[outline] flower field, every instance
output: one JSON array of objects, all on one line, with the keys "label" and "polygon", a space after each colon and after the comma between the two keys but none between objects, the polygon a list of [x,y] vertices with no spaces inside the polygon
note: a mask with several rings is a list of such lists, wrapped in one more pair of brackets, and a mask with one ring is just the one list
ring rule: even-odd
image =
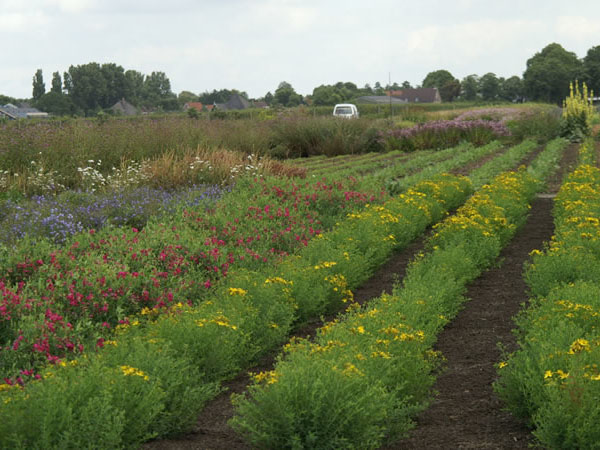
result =
[{"label": "flower field", "polygon": [[[261,448],[326,448],[374,448],[405,435],[414,425],[414,417],[431,402],[432,386],[444,358],[433,348],[439,331],[463,308],[465,286],[489,267],[527,218],[528,205],[556,169],[567,144],[560,138],[541,144],[531,139],[515,142],[504,139],[510,130],[469,118],[451,133],[477,128],[481,139],[468,142],[446,140],[448,146],[420,142],[407,130],[393,139],[413,139],[415,145],[408,154],[389,138],[389,153],[358,151],[330,158],[320,156],[281,162],[223,150],[213,133],[208,148],[186,151],[211,130],[209,124],[174,123],[172,132],[160,121],[153,124],[165,139],[160,150],[150,142],[140,154],[113,151],[110,162],[97,163],[101,154],[81,152],[72,168],[51,168],[45,155],[33,161],[44,170],[9,171],[0,187],[0,406],[0,448],[134,448],[149,440],[175,436],[193,429],[197,414],[222,390],[223,383],[281,349],[273,369],[256,372],[247,392],[234,396],[235,413],[230,426],[252,445]],[[426,243],[392,293],[359,305],[352,294],[392,256],[429,230],[433,229]],[[594,380],[591,350],[596,339],[584,333],[573,339],[565,351],[589,356],[586,380]],[[48,141],[55,147],[83,132],[79,125],[65,124],[65,130],[48,128]],[[303,325],[337,313],[337,318],[321,326],[315,339],[292,337]],[[143,141],[133,126],[113,122],[104,125],[115,129],[114,146],[124,146],[127,136]],[[278,124],[259,124],[255,133],[282,133],[291,133],[284,120]],[[571,368],[555,365],[541,382],[549,387]],[[545,279],[536,256],[528,272],[528,280]],[[430,124],[418,132],[419,139],[450,125]],[[574,173],[583,178],[595,176],[589,161]],[[39,146],[44,140],[25,128],[21,137]],[[167,150],[184,133],[191,133],[180,149]],[[87,148],[100,137],[93,124],[95,134],[81,137]],[[502,366],[501,377],[518,364],[510,357]],[[241,123],[215,123],[216,128],[245,126]],[[10,148],[3,161],[17,162]],[[309,120],[294,127],[321,126]],[[578,227],[596,213],[590,210]],[[565,250],[565,255],[575,259],[577,252]],[[581,205],[570,196],[568,205]],[[501,378],[498,386],[512,386]],[[17,180],[26,173],[28,182]]]},{"label": "flower field", "polygon": [[519,349],[499,365],[499,380],[495,388],[514,413],[529,420],[534,429],[534,434],[544,446],[551,448],[594,448],[600,440],[596,419],[599,415],[598,399],[600,394],[599,347],[600,349],[598,287],[598,249],[600,206],[599,199],[600,171],[592,165],[595,161],[594,141],[586,141],[580,153],[580,165],[567,177],[556,198],[554,207],[555,233],[543,251],[534,250],[532,260],[524,274],[533,296],[530,307],[518,317]]}]

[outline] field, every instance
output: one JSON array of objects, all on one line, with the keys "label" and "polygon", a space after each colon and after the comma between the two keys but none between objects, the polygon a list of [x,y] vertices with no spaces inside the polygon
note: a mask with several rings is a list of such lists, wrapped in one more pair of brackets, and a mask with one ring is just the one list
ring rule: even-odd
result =
[{"label": "field", "polygon": [[[2,203],[0,243],[0,447],[11,448],[81,448],[404,448],[467,447],[526,448],[530,443],[550,448],[592,448],[597,439],[587,419],[598,414],[597,317],[593,294],[597,280],[597,145],[591,138],[576,144],[557,137],[559,123],[549,106],[429,112],[408,125],[406,115],[393,124],[377,118],[343,122],[324,117],[297,116],[205,122],[167,117],[162,121],[9,125],[0,130],[7,148],[0,148],[0,199]],[[544,338],[544,320],[553,324],[553,334]]]}]

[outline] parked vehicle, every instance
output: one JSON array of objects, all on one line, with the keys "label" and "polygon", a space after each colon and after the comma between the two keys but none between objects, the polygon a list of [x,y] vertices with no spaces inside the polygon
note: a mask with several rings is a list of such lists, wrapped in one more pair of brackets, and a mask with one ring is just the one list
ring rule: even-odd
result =
[{"label": "parked vehicle", "polygon": [[336,104],[333,111],[333,116],[337,117],[350,118],[359,118],[359,113],[357,107],[353,104]]}]

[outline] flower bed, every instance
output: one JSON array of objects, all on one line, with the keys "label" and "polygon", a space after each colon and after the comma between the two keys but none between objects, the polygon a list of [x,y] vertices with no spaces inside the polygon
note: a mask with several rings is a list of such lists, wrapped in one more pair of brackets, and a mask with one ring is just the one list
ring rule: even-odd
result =
[{"label": "flower bed", "polygon": [[303,339],[294,340],[287,345],[274,370],[257,374],[247,394],[235,397],[236,415],[231,423],[251,444],[263,448],[314,447],[324,443],[334,448],[377,448],[386,436],[393,438],[403,434],[411,427],[411,417],[426,406],[433,381],[432,373],[439,363],[439,356],[431,348],[440,329],[456,314],[462,302],[466,284],[493,262],[515,231],[525,220],[529,202],[542,184],[534,175],[547,174],[556,161],[554,150],[537,157],[534,174],[523,170],[501,174],[490,185],[486,185],[452,216],[438,226],[428,245],[430,252],[419,257],[410,267],[402,286],[397,286],[392,295],[385,295],[363,308],[353,308],[344,316],[320,329],[315,342]]},{"label": "flower bed", "polygon": [[[596,425],[600,414],[600,371],[598,364],[600,357],[600,305],[598,294],[600,287],[600,170],[584,163],[570,174],[563,184],[555,200],[555,234],[543,251],[535,250],[524,275],[533,295],[530,306],[519,315],[517,320],[519,349],[498,365],[499,380],[494,387],[513,413],[528,420],[534,429],[533,433],[545,448],[594,448],[600,440],[600,431]],[[582,158],[589,162],[589,143],[582,145]]]},{"label": "flower bed", "polygon": [[[424,230],[427,224],[440,218],[447,209],[457,206],[470,193],[467,179],[448,176],[424,183],[382,206],[371,205],[362,212],[353,212],[331,232],[310,241],[298,254],[281,260],[276,269],[264,267],[253,270],[239,270],[214,292],[210,300],[192,308],[182,303],[153,319],[154,314],[147,314],[118,327],[116,339],[103,341],[104,350],[70,362],[63,361],[39,373],[44,380],[30,383],[24,389],[6,384],[0,395],[4,404],[1,410],[2,445],[51,447],[66,443],[85,441],[83,436],[64,434],[66,429],[94,429],[91,438],[97,441],[130,445],[156,435],[164,436],[188,427],[193,419],[193,415],[216,390],[216,382],[237,371],[252,359],[282,341],[292,324],[351,300],[351,288],[361,282],[393,249],[404,245]],[[75,377],[79,383],[65,394],[61,394]],[[142,397],[154,406],[143,409]],[[39,406],[43,404],[52,405],[51,410]],[[64,417],[58,424],[55,417]]]}]

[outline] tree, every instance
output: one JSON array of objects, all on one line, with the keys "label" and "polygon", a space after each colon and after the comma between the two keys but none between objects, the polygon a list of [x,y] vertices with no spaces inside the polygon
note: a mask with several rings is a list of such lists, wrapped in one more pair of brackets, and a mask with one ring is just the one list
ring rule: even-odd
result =
[{"label": "tree", "polygon": [[295,92],[295,91],[291,84],[285,81],[282,81],[275,92],[274,97],[274,102],[280,105],[289,107],[294,106],[298,106],[302,101],[302,96]]},{"label": "tree", "polygon": [[412,89],[412,87],[410,83],[408,82],[410,81],[404,81],[401,86],[403,90],[404,89]]},{"label": "tree", "polygon": [[274,99],[273,94],[269,91],[265,94],[264,99],[264,101],[269,105],[271,105],[272,104]]},{"label": "tree", "polygon": [[45,84],[43,78],[42,69],[38,69],[35,74],[33,78],[33,89],[32,96],[34,100],[37,100],[43,96],[45,92]]},{"label": "tree", "polygon": [[460,95],[461,87],[459,80],[455,79],[449,81],[440,88],[439,89],[440,96],[443,102],[451,102],[455,99]]},{"label": "tree", "polygon": [[199,96],[189,91],[181,91],[178,95],[177,100],[178,98],[178,103],[182,106],[186,104],[187,103],[194,102],[198,102],[199,100]]},{"label": "tree", "polygon": [[521,100],[523,96],[523,83],[521,79],[517,76],[512,76],[507,79],[502,83],[500,91],[500,97],[504,100],[513,102]]},{"label": "tree", "polygon": [[583,78],[588,88],[594,92],[594,96],[600,94],[600,46],[596,46],[589,49],[583,60]]},{"label": "tree", "polygon": [[128,70],[124,72],[125,80],[125,98],[131,103],[136,106],[141,104],[143,98],[144,92],[144,87],[145,75],[140,72],[133,70]]},{"label": "tree", "polygon": [[500,83],[497,77],[494,73],[489,72],[482,76],[480,80],[480,90],[483,100],[489,101],[494,100],[499,96],[500,90]]},{"label": "tree", "polygon": [[111,107],[120,100],[125,98],[127,90],[127,85],[124,68],[122,66],[111,63],[106,63],[99,68],[104,79],[106,88],[104,96],[101,102],[103,108],[107,108]]},{"label": "tree", "polygon": [[438,90],[448,83],[454,81],[455,79],[451,73],[446,70],[437,70],[428,74],[423,81],[422,86],[424,88],[438,88]]},{"label": "tree", "polygon": [[164,72],[153,72],[145,78],[143,94],[144,102],[146,105],[159,107],[166,111],[175,110],[179,108],[175,94],[171,92],[171,88],[170,81]]},{"label": "tree", "polygon": [[462,91],[461,96],[463,100],[472,101],[476,100],[479,90],[479,78],[476,74],[472,74],[467,76],[462,80],[461,85]]},{"label": "tree", "polygon": [[64,72],[63,77],[63,91],[69,95],[72,90],[73,86],[71,76],[69,72]]},{"label": "tree", "polygon": [[60,74],[58,71],[53,73],[53,75],[51,85],[51,92],[62,94],[62,82]]},{"label": "tree", "polygon": [[75,106],[69,96],[62,93],[51,90],[50,92],[46,93],[35,102],[35,106],[42,111],[59,116],[64,116],[73,115],[75,112]]},{"label": "tree", "polygon": [[574,80],[581,77],[582,73],[582,63],[573,52],[566,51],[560,44],[552,43],[547,46],[527,61],[527,65],[523,77],[525,96],[533,100],[545,101],[551,103],[560,104],[565,97],[569,94],[569,83]]},{"label": "tree", "polygon": [[[77,108],[81,110],[87,115],[94,115],[100,110],[105,107],[104,101],[107,96],[107,84],[100,66],[98,63],[93,62],[91,63],[69,67],[69,75],[68,79],[71,86],[68,92],[71,99]],[[65,84],[68,78],[65,76]]]}]

